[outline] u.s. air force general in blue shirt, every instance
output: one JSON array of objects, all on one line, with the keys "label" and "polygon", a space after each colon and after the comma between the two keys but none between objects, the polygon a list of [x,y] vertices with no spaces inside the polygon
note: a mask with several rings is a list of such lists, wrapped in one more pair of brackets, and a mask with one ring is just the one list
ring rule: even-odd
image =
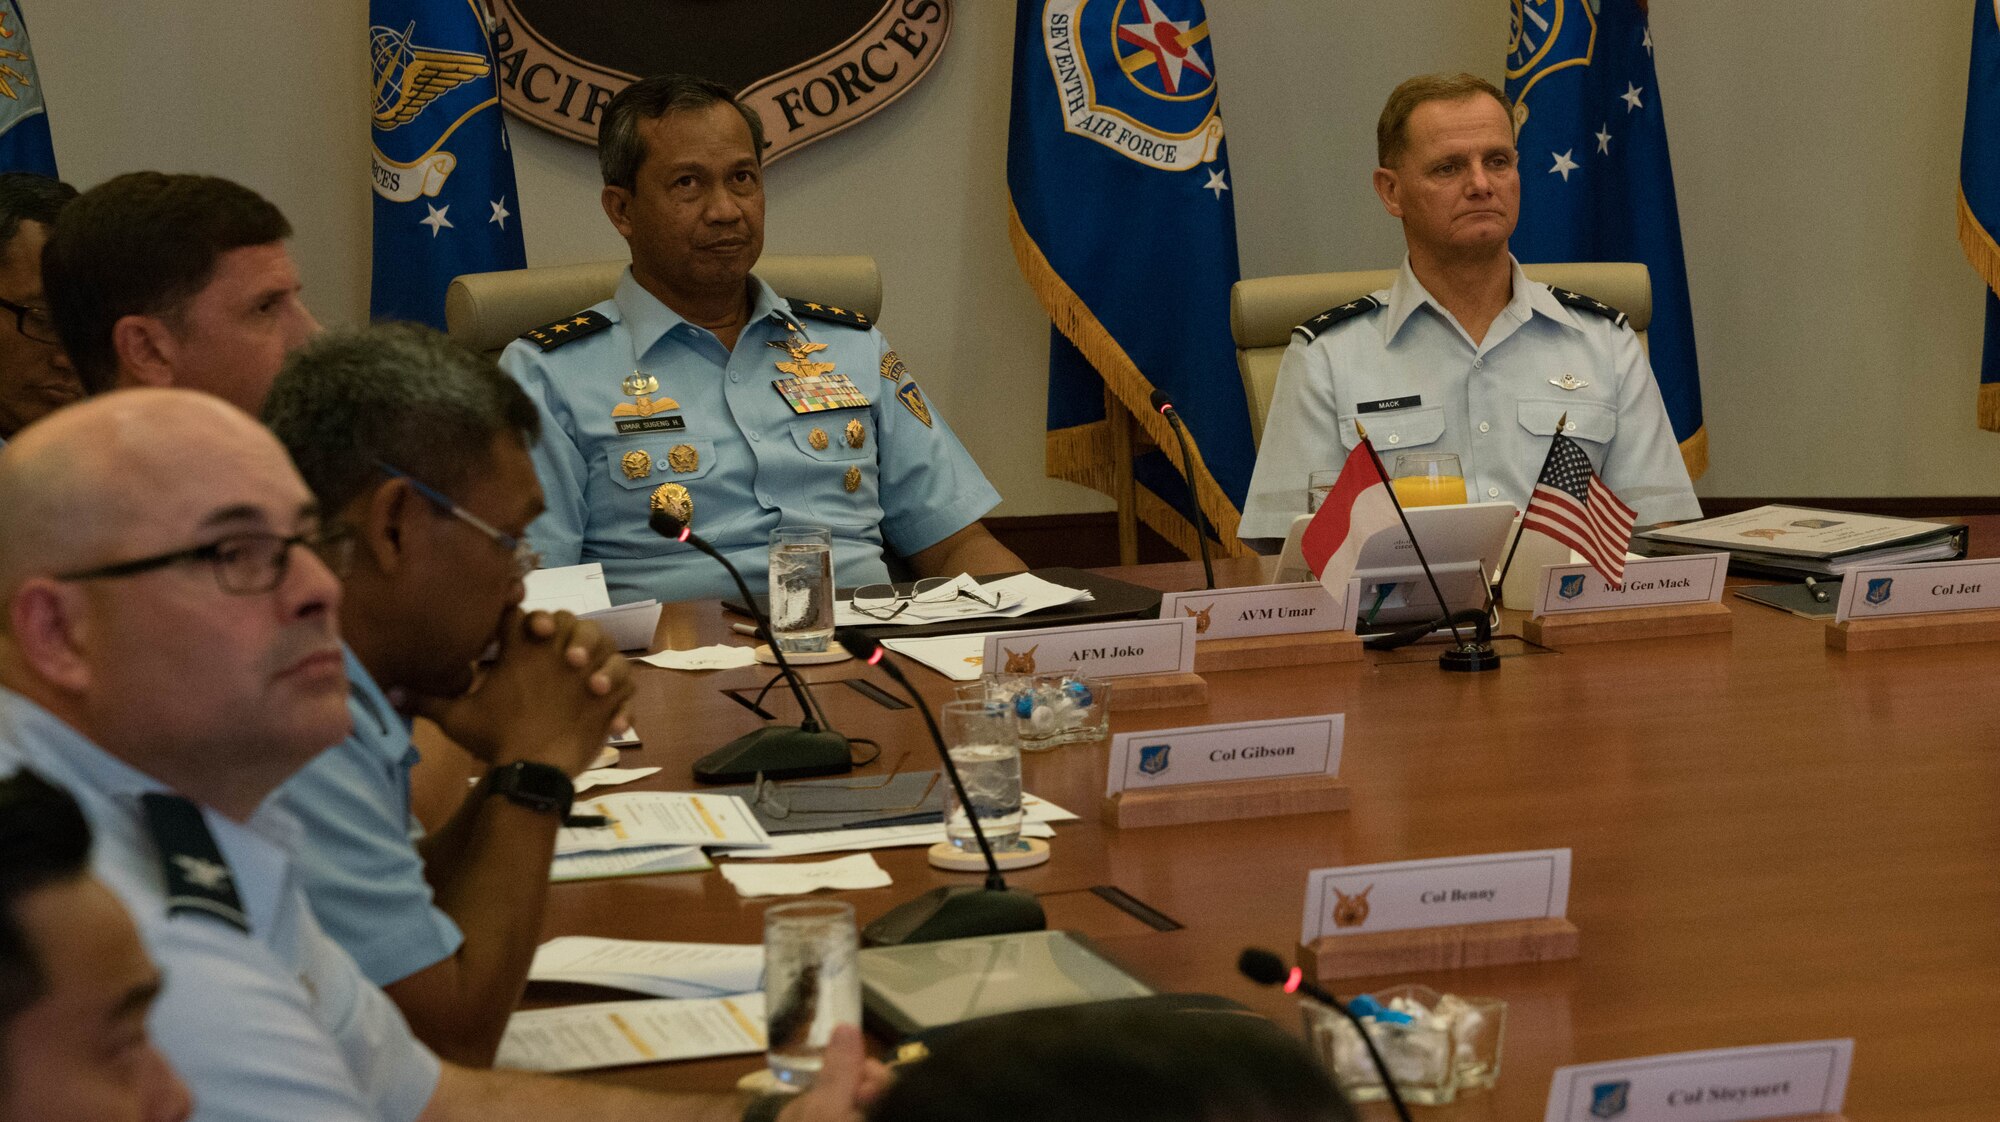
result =
[{"label": "u.s. air force general in blue shirt", "polygon": [[[174,795],[162,783],[101,749],[54,715],[20,695],[0,688],[0,776],[26,766],[76,797],[93,831],[92,869],[126,906],[168,984],[149,1016],[150,1035],[190,1089],[195,1102],[194,1122],[266,1122],[272,1118],[338,1122],[407,1122],[421,1115],[439,1085],[440,1061],[411,1034],[400,1012],[319,926],[305,901],[294,857],[302,840],[299,824],[273,799],[240,823]],[[169,839],[161,811],[177,811],[177,837]]]},{"label": "u.s. air force general in blue shirt", "polygon": [[711,332],[687,322],[639,285],[627,269],[612,299],[514,341],[500,359],[542,410],[545,430],[533,453],[548,509],[528,530],[548,566],[601,562],[613,600],[714,598],[735,594],[726,572],[688,546],[662,538],[647,525],[655,507],[672,510],[742,570],[755,587],[766,568],[770,532],[780,525],[816,524],[832,531],[836,583],[845,587],[889,580],[884,550],[907,557],[973,524],[1000,498],[880,333],[858,314],[798,299],[788,302],[754,276],[752,312],[732,352]]},{"label": "u.s. air force general in blue shirt", "polygon": [[1423,287],[1405,261],[1393,286],[1300,325],[1282,360],[1239,533],[1245,539],[1283,538],[1295,516],[1306,512],[1307,476],[1318,469],[1337,469],[1358,442],[1357,421],[1391,470],[1401,452],[1457,453],[1472,502],[1504,500],[1525,508],[1560,419],[1567,413],[1565,432],[1582,446],[1601,479],[1637,512],[1640,525],[1700,518],[1700,509],[1643,348],[1621,313],[1595,301],[1530,281],[1512,264],[1512,297],[1478,344]]}]

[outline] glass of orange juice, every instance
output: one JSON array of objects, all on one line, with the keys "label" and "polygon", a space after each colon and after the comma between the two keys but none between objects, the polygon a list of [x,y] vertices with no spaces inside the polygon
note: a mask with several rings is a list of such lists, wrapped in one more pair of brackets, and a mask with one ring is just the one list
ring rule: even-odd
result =
[{"label": "glass of orange juice", "polygon": [[1451,453],[1403,453],[1396,458],[1391,483],[1400,504],[1405,507],[1463,504],[1467,502],[1467,492],[1459,456]]}]

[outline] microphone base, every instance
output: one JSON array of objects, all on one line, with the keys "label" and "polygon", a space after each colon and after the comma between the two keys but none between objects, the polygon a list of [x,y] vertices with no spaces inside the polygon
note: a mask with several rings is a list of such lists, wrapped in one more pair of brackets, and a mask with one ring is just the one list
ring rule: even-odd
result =
[{"label": "microphone base", "polygon": [[1440,667],[1446,671],[1465,672],[1480,672],[1500,669],[1501,659],[1489,642],[1476,641],[1456,645],[1445,651],[1439,657]]},{"label": "microphone base", "polygon": [[848,738],[831,731],[809,732],[793,726],[768,726],[741,736],[695,761],[692,774],[698,782],[713,784],[749,784],[761,773],[766,779],[777,780],[846,774],[853,769]]},{"label": "microphone base", "polygon": [[1037,898],[1016,890],[999,890],[969,886],[949,886],[928,892],[895,908],[863,929],[863,941],[869,946],[890,946],[1047,929],[1047,919]]}]

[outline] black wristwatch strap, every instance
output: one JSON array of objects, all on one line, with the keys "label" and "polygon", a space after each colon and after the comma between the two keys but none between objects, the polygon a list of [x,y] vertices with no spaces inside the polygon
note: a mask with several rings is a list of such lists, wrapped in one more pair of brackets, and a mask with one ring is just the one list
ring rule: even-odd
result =
[{"label": "black wristwatch strap", "polygon": [[559,768],[543,763],[528,761],[517,761],[495,769],[490,775],[491,791],[518,805],[559,818],[566,817],[574,799],[574,786],[569,776]]}]

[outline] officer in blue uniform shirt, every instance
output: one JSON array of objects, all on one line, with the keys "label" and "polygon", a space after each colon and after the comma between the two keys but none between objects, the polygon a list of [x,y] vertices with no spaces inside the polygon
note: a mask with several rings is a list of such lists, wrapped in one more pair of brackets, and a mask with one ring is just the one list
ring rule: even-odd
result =
[{"label": "officer in blue uniform shirt", "polygon": [[897,354],[863,315],[801,294],[784,297],[750,273],[762,249],[763,204],[761,123],[720,84],[668,75],[634,83],[607,107],[599,143],[606,215],[631,247],[633,263],[610,300],[525,334],[504,352],[502,366],[522,383],[545,416],[535,458],[548,509],[529,531],[548,566],[600,561],[615,600],[715,598],[734,593],[726,572],[687,545],[663,539],[647,525],[653,509],[671,510],[733,561],[754,585],[765,568],[770,532],[781,524],[821,525],[832,530],[836,582],[853,587],[890,579],[887,554],[905,559],[917,575],[987,574],[1026,568],[977,521],[999,498]]},{"label": "officer in blue uniform shirt", "polygon": [[1379,159],[1373,183],[1387,211],[1402,221],[1409,254],[1393,287],[1314,316],[1297,329],[1282,362],[1239,533],[1246,540],[1280,539],[1306,507],[1307,478],[1312,471],[1340,467],[1363,427],[1389,467],[1405,452],[1450,452],[1461,458],[1470,502],[1504,500],[1525,508],[1560,419],[1610,488],[1637,512],[1640,525],[1700,518],[1699,506],[1642,346],[1621,313],[1596,299],[1528,281],[1506,247],[1519,214],[1519,180],[1509,107],[1502,91],[1471,75],[1411,78],[1392,93],[1378,126]]}]

